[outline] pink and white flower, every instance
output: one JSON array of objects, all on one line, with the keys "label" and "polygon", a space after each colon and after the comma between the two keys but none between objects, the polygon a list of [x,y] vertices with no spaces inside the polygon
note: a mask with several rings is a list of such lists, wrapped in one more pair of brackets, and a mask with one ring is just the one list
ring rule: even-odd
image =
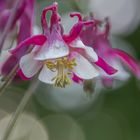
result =
[{"label": "pink and white flower", "polygon": [[[75,76],[83,80],[87,80],[92,79],[98,76],[99,74],[98,70],[94,64],[91,64],[91,59],[93,63],[98,61],[98,57],[94,50],[90,47],[85,46],[82,42],[78,36],[81,31],[82,27],[95,23],[92,21],[85,21],[87,22],[81,21],[74,25],[69,35],[63,35],[63,32],[62,27],[60,21],[61,19],[57,11],[58,9],[57,3],[56,2],[52,5],[48,7],[43,10],[41,19],[42,25],[43,33],[44,34],[31,37],[22,42],[13,50],[10,51],[13,55],[17,54],[21,50],[19,49],[25,48],[30,45],[35,45],[32,51],[29,53],[21,57],[20,62],[20,76],[25,79],[29,79],[33,77],[35,74],[39,73],[39,80],[46,83],[53,84],[58,87],[64,87],[70,83],[70,78],[71,80]],[[51,10],[50,26],[49,28],[48,23],[46,20],[46,13]]]},{"label": "pink and white flower", "polygon": [[94,20],[96,24],[92,25],[86,26],[81,33],[80,36],[85,45],[93,46],[92,47],[98,55],[98,56],[102,58],[102,59],[101,61],[100,59],[95,63],[99,66],[101,66],[101,64],[104,68],[104,64],[102,62],[102,60],[106,62],[119,71],[116,72],[116,73],[110,76],[105,73],[101,70],[100,72],[101,72],[100,74],[102,81],[105,86],[112,86],[113,82],[115,79],[122,80],[127,80],[129,76],[129,75],[128,71],[126,71],[124,66],[127,66],[133,73],[137,78],[140,78],[140,66],[138,62],[128,54],[125,52],[121,50],[116,48],[112,48],[108,37],[109,37],[110,25],[108,19],[106,19],[106,23],[104,31],[99,31],[99,24],[101,24],[103,22],[95,19],[92,16],[89,18]]}]

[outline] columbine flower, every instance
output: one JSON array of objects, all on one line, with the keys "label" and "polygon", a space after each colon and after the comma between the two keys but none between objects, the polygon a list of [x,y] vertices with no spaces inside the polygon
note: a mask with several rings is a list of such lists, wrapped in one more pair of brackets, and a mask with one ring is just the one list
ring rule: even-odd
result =
[{"label": "columbine flower", "polygon": [[[124,80],[128,79],[129,75],[129,74],[125,69],[121,62],[123,62],[133,73],[137,78],[140,78],[140,67],[137,61],[128,54],[125,52],[121,50],[116,48],[112,48],[108,38],[110,29],[110,25],[108,19],[106,19],[105,31],[99,31],[99,24],[103,23],[102,22],[93,18],[94,17],[90,17],[90,19],[93,19],[97,23],[93,25],[89,25],[88,27],[84,28],[80,35],[81,38],[84,43],[85,44],[93,47],[100,58],[101,56],[104,62],[105,61],[107,62],[116,69],[119,71],[116,73],[110,76],[109,76],[102,71],[100,72],[102,81],[105,86],[112,86],[114,80],[116,79],[120,80]],[[98,65],[105,65],[100,63],[102,63],[101,60],[99,60],[95,63]]]},{"label": "columbine flower", "polygon": [[[84,25],[94,24],[91,21],[83,22],[82,21],[75,25],[73,27],[71,31],[69,36],[63,36],[62,31],[62,27],[60,24],[60,20],[61,20],[59,15],[57,12],[57,3],[54,3],[54,4],[44,9],[42,13],[42,17],[41,19],[43,30],[43,35],[34,36],[25,40],[15,49],[11,51],[12,54],[16,54],[21,49],[26,46],[33,44],[34,45],[39,45],[34,47],[32,51],[26,55],[23,56],[20,61],[20,67],[21,69],[20,74],[22,78],[27,79],[31,78],[36,74],[39,72],[39,80],[46,83],[53,84],[58,87],[64,87],[70,83],[70,79],[73,79],[73,75],[75,75],[81,79],[93,79],[93,78],[98,76],[98,71],[89,61],[89,59],[92,59],[95,63],[98,59],[98,57],[92,48],[88,47],[85,46],[78,37],[78,35]],[[48,24],[46,20],[46,12],[51,11],[50,27],[48,27]]]}]

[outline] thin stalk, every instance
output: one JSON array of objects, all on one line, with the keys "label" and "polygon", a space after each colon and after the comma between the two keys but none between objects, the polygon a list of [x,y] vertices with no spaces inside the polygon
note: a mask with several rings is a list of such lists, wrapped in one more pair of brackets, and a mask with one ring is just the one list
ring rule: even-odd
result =
[{"label": "thin stalk", "polygon": [[6,88],[7,88],[14,78],[17,72],[17,70],[19,66],[19,64],[16,64],[15,66],[7,76],[3,79],[4,81],[3,85],[0,87],[0,97],[4,92]]},{"label": "thin stalk", "polygon": [[11,25],[13,22],[16,15],[17,10],[18,6],[19,5],[21,0],[16,0],[16,2],[13,8],[12,7],[11,15],[10,15],[8,20],[6,24],[3,32],[0,39],[0,54],[5,40],[9,31],[11,27]]},{"label": "thin stalk", "polygon": [[[19,63],[17,63],[13,68],[9,74],[1,79],[1,81],[5,81],[4,82],[0,88],[0,97],[4,92],[6,88],[7,88],[14,78],[17,73],[17,71],[19,67]],[[30,53],[33,48],[33,46],[29,47],[29,49],[27,51],[27,53]]]},{"label": "thin stalk", "polygon": [[1,140],[8,140],[9,137],[15,125],[18,120],[19,117],[22,113],[24,109],[31,97],[34,92],[38,86],[39,82],[38,80],[35,80],[30,86],[26,92],[23,98],[17,108],[11,119],[7,128],[4,134],[4,135]]}]

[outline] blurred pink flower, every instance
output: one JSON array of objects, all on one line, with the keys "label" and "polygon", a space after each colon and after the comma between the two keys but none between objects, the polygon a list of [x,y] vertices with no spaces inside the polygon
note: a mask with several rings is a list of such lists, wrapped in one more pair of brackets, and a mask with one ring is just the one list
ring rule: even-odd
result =
[{"label": "blurred pink flower", "polygon": [[[5,0],[7,1],[2,0],[0,3],[0,32],[3,32],[5,25],[6,24],[8,20],[11,15],[12,10],[14,3],[9,0]],[[13,23],[11,23],[11,25],[10,30],[14,29],[16,25],[16,23],[20,17],[23,13],[25,8],[26,2],[22,0],[21,0],[20,4],[17,9],[17,11],[14,18]]]},{"label": "blurred pink flower", "polygon": [[[14,22],[11,25],[11,31],[8,32],[10,32],[15,29],[16,26],[18,26],[18,31],[16,40],[18,45],[21,41],[22,41],[31,36],[33,31],[34,19],[34,10],[35,0],[21,0],[21,2],[17,10],[17,11]],[[5,62],[1,67],[1,73],[4,75],[8,75],[11,70],[18,62],[22,55],[26,54],[27,52],[27,47],[20,49],[20,51],[14,55],[10,55]],[[0,7],[2,10],[0,14],[0,31],[3,32],[4,26],[8,19],[12,11],[11,9],[12,9],[14,3],[9,1],[4,1],[2,2],[4,6]],[[18,21],[18,25],[17,23]]]},{"label": "blurred pink flower", "polygon": [[[104,31],[100,31],[99,29],[99,25],[103,22],[96,19],[95,20],[92,16],[88,19],[92,19],[94,20],[96,24],[87,26],[83,29],[80,35],[81,39],[85,45],[92,46],[97,54],[98,54],[99,58],[101,57],[102,59],[97,59],[99,60],[95,63],[99,66],[101,66],[105,67],[103,60],[104,61],[105,61],[110,65],[119,71],[116,72],[116,73],[110,76],[109,76],[101,70],[100,73],[101,78],[104,85],[107,86],[111,87],[115,79],[121,80],[125,80],[128,79],[129,75],[130,74],[126,71],[124,66],[128,66],[128,67],[133,73],[137,78],[140,78],[140,66],[138,62],[128,54],[125,52],[121,50],[116,48],[112,48],[110,43],[109,41],[109,37],[110,25],[108,19],[106,19],[105,27]],[[111,70],[105,68],[105,70],[107,73]]]}]

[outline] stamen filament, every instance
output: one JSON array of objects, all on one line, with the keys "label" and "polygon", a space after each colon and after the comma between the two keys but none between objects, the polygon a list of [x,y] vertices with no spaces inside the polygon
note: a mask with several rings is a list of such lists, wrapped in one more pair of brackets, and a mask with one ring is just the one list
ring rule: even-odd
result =
[{"label": "stamen filament", "polygon": [[[55,71],[57,71],[57,75],[52,79],[52,81],[55,80],[54,86],[55,85],[56,87],[60,87],[62,88],[67,87],[65,86],[70,84],[70,83],[69,75],[71,74],[71,70],[72,70],[75,65],[76,67],[75,59],[70,60],[69,61],[67,57],[63,57],[65,58],[61,58],[54,61],[55,60],[50,61],[52,60],[47,61],[49,60],[45,61],[45,63],[47,66],[47,68],[54,72]],[[67,70],[67,72],[64,71]]]}]

